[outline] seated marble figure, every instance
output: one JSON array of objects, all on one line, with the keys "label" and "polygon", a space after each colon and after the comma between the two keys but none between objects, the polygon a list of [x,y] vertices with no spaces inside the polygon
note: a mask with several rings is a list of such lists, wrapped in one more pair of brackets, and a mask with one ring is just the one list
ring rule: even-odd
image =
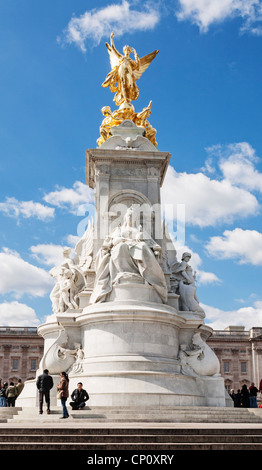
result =
[{"label": "seated marble figure", "polygon": [[107,236],[97,254],[95,265],[96,275],[94,288],[90,300],[90,304],[106,301],[106,297],[118,283],[126,282],[139,283],[143,283],[152,286],[157,293],[161,302],[167,303],[167,289],[164,274],[159,262],[161,252],[161,248],[147,233],[143,232],[142,227],[137,228],[133,226],[133,211],[130,207],[125,214],[123,223],[116,228],[109,236]]}]

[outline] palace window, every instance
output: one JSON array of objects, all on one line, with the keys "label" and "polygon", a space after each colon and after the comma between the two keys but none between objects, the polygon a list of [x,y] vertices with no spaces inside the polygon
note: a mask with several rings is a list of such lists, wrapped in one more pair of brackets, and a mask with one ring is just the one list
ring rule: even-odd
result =
[{"label": "palace window", "polygon": [[14,371],[18,370],[19,362],[19,360],[17,359],[13,359],[12,362],[12,370]]},{"label": "palace window", "polygon": [[37,367],[37,363],[36,359],[31,359],[31,365],[30,369],[33,371],[35,371]]}]

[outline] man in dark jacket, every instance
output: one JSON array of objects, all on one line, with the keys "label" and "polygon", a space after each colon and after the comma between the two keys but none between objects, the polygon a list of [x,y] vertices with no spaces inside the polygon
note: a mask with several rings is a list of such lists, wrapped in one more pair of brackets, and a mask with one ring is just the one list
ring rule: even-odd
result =
[{"label": "man in dark jacket", "polygon": [[255,387],[254,382],[252,382],[250,387],[249,388],[249,394],[250,408],[256,408],[257,406],[257,397],[258,389]]},{"label": "man in dark jacket", "polygon": [[49,375],[49,371],[45,368],[42,375],[38,376],[37,380],[36,385],[39,391],[39,413],[42,414],[43,412],[43,402],[44,396],[47,406],[47,414],[50,414],[50,390],[52,389],[53,385],[53,380],[51,376]]},{"label": "man in dark jacket", "polygon": [[72,402],[70,402],[70,406],[71,406],[73,410],[81,409],[84,408],[85,404],[85,403],[89,398],[89,396],[86,390],[83,389],[83,385],[80,381],[77,385],[77,388],[72,392],[71,396]]}]

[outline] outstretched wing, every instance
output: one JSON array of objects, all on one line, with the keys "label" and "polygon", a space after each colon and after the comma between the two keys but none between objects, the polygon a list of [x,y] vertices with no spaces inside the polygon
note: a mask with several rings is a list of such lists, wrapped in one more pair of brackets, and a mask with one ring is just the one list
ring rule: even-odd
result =
[{"label": "outstretched wing", "polygon": [[118,67],[119,61],[122,57],[122,56],[116,49],[111,47],[108,42],[107,44],[106,42],[106,46],[109,54],[111,69],[113,70],[117,65]]},{"label": "outstretched wing", "polygon": [[134,71],[134,74],[135,80],[138,80],[146,69],[147,69],[150,64],[159,52],[160,51],[156,50],[151,53],[141,58],[140,61],[139,69]]},{"label": "outstretched wing", "polygon": [[92,220],[93,221],[89,221],[87,228],[84,234],[81,238],[77,243],[75,249],[76,256],[75,259],[75,263],[78,267],[84,271],[89,268],[92,262],[93,256],[92,258],[93,252],[93,239],[94,225],[94,221]]}]

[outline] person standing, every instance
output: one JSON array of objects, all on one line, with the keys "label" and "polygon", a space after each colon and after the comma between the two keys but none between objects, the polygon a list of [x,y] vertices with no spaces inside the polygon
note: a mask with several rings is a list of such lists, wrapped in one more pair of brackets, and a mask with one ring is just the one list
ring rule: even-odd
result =
[{"label": "person standing", "polygon": [[239,388],[237,392],[235,395],[234,406],[236,407],[240,407],[241,405],[241,392]]},{"label": "person standing", "polygon": [[24,387],[24,382],[23,384],[21,379],[19,379],[17,384],[16,385],[17,396],[16,398],[20,395]]},{"label": "person standing", "polygon": [[249,408],[250,405],[249,400],[249,392],[245,383],[242,387],[241,392],[241,406],[244,407]]},{"label": "person standing", "polygon": [[70,402],[70,406],[71,406],[73,410],[77,410],[81,409],[85,407],[85,403],[89,398],[89,396],[86,390],[84,388],[83,390],[83,385],[80,381],[77,385],[77,388],[72,392],[71,396],[72,402]]},{"label": "person standing", "polygon": [[12,381],[11,381],[7,389],[6,390],[7,403],[9,407],[15,407],[15,402],[17,395],[16,387]]},{"label": "person standing", "polygon": [[69,397],[69,389],[68,391],[69,385],[69,380],[68,376],[66,372],[61,372],[60,377],[61,379],[59,385],[57,385],[57,388],[61,401],[63,413],[63,416],[59,419],[64,419],[69,417],[68,411],[66,405],[67,398]]},{"label": "person standing", "polygon": [[235,403],[235,396],[234,389],[231,389],[229,394],[232,399],[234,403],[234,408],[236,406]]},{"label": "person standing", "polygon": [[6,407],[6,392],[8,385],[7,381],[6,383],[5,381],[3,385],[1,385],[0,392],[0,407]]},{"label": "person standing", "polygon": [[39,414],[43,414],[43,401],[45,397],[45,399],[47,407],[47,414],[50,414],[50,390],[52,389],[53,385],[53,379],[49,374],[49,372],[46,368],[43,372],[37,379],[36,385],[39,391]]},{"label": "person standing", "polygon": [[254,382],[252,382],[250,387],[249,388],[249,394],[250,408],[257,408],[257,397],[258,389],[255,387]]}]

